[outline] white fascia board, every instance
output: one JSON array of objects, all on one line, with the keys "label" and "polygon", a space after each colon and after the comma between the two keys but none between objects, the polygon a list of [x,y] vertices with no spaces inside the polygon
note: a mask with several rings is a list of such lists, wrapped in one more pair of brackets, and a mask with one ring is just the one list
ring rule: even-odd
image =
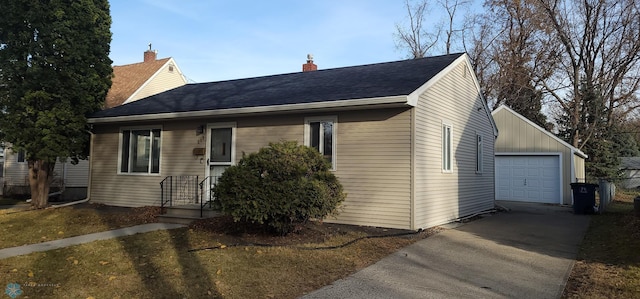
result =
[{"label": "white fascia board", "polygon": [[491,113],[494,115],[500,111],[505,110],[511,113],[527,123],[545,134],[563,145],[567,147],[575,154],[583,158],[588,158],[588,155],[587,155],[579,149],[574,147],[545,129],[541,127],[535,123],[503,104]]},{"label": "white fascia board", "polygon": [[258,107],[236,108],[211,110],[184,112],[177,112],[153,114],[135,115],[111,117],[89,118],[88,123],[94,124],[139,121],[169,120],[208,117],[213,116],[228,116],[276,112],[290,112],[319,109],[333,109],[337,110],[342,109],[347,110],[354,107],[371,108],[379,107],[398,106],[396,107],[408,106],[407,101],[407,96],[394,96],[390,97],[384,97],[363,99],[351,100],[343,100],[323,102],[267,106]]},{"label": "white fascia board", "polygon": [[419,87],[408,96],[408,104],[414,107],[417,106],[417,102],[420,96],[439,81],[450,72],[457,67],[460,62],[464,60],[464,55],[462,55],[442,70],[421,86]]},{"label": "white fascia board", "polygon": [[470,60],[467,54],[465,53],[458,58],[424,84],[414,91],[408,96],[408,104],[414,107],[416,107],[420,96],[445,76],[456,68],[460,64],[464,64],[474,83],[477,92],[480,97],[483,108],[487,117],[490,121],[494,134],[494,138],[497,138],[498,134],[497,126],[492,116],[485,100],[482,94],[478,80],[473,69],[472,69]]}]

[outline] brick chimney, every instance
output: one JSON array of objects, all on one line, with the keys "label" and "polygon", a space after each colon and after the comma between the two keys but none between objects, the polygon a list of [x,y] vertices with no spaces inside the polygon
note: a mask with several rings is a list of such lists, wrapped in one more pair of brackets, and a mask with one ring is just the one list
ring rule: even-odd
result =
[{"label": "brick chimney", "polygon": [[144,62],[151,62],[156,60],[157,58],[157,50],[152,50],[151,47],[151,43],[149,43],[149,48],[148,50],[144,52]]},{"label": "brick chimney", "polygon": [[303,72],[316,71],[317,69],[317,65],[313,63],[313,58],[312,54],[308,54],[307,57],[307,63],[302,65],[302,70]]}]

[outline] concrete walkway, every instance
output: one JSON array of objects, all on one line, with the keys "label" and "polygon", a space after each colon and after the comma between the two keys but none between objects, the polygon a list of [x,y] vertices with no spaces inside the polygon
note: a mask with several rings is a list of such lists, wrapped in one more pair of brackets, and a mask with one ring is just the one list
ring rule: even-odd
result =
[{"label": "concrete walkway", "polygon": [[590,216],[574,215],[570,208],[537,204],[527,204],[511,202],[500,202],[511,211],[498,213],[443,232],[415,243],[344,279],[306,295],[304,299],[321,298],[548,298],[560,298],[574,262],[578,248],[588,227]]},{"label": "concrete walkway", "polygon": [[125,228],[73,237],[51,241],[23,246],[0,249],[0,259],[6,258],[38,252],[51,250],[71,246],[102,240],[143,233],[159,230],[170,229],[185,227],[184,225],[163,223],[149,223]]}]

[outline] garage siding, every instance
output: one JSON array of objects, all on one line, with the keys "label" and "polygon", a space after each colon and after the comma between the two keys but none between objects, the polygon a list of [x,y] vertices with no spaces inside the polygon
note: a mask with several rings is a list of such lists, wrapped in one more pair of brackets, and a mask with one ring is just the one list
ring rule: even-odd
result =
[{"label": "garage siding", "polygon": [[[534,125],[524,120],[509,109],[498,109],[492,114],[499,130],[499,135],[496,140],[495,149],[495,153],[514,153],[525,154],[562,153],[561,169],[562,183],[562,200],[563,204],[572,204],[570,183],[576,181],[571,172],[573,159],[584,160],[579,156],[574,157],[574,151],[569,147],[547,133],[540,127]],[[584,174],[584,162],[577,161],[576,165],[575,175]]]}]

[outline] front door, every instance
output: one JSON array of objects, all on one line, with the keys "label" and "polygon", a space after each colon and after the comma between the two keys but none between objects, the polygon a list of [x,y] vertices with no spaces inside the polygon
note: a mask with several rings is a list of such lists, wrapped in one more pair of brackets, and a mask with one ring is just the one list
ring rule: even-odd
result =
[{"label": "front door", "polygon": [[[208,126],[207,137],[208,142],[207,147],[207,166],[206,173],[210,186],[213,187],[226,168],[234,164],[235,156],[235,149],[234,138],[235,124],[212,124]],[[211,188],[208,188],[210,193]]]}]

